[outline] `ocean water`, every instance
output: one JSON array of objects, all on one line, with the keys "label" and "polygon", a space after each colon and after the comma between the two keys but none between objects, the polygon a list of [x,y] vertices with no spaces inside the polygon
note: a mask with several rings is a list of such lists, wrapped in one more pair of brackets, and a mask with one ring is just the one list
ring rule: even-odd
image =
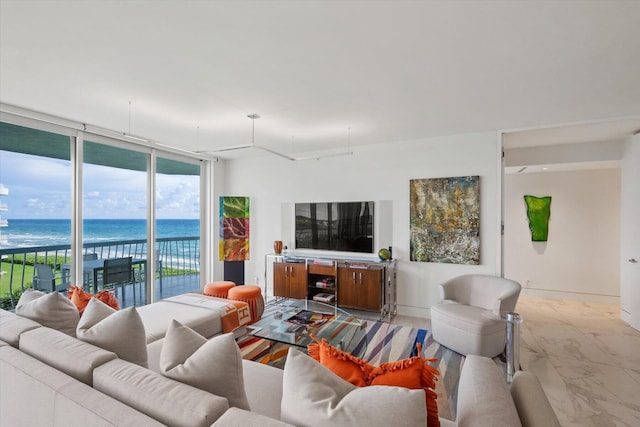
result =
[{"label": "ocean water", "polygon": [[[6,238],[7,242],[2,244],[2,248],[8,248],[70,244],[71,221],[64,219],[8,219],[8,226],[1,229],[3,238]],[[142,239],[146,239],[146,219],[86,219],[83,225],[83,239],[85,243]],[[199,219],[158,219],[157,224],[157,237],[161,238],[172,237],[199,237]]]}]

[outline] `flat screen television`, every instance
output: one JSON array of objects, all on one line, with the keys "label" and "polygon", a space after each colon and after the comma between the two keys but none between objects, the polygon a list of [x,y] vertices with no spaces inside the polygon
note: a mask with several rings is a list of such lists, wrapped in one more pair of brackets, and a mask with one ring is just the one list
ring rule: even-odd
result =
[{"label": "flat screen television", "polygon": [[374,201],[369,201],[358,202],[295,203],[295,249],[302,249],[326,250],[367,253],[374,253]]}]

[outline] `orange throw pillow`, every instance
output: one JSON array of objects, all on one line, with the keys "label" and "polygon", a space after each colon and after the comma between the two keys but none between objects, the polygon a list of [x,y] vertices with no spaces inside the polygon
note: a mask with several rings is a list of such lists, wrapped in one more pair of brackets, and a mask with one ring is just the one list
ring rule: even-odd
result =
[{"label": "orange throw pillow", "polygon": [[[319,340],[315,335],[310,336],[317,342],[307,345],[309,355],[343,379],[357,386],[379,385],[396,386],[412,389],[421,389],[425,390],[427,413],[427,427],[439,427],[440,423],[438,418],[437,395],[434,390],[439,371],[431,366],[426,362],[434,362],[438,359],[428,359],[417,356],[394,362],[385,363],[378,366],[374,366],[365,361],[332,346],[325,339]],[[417,343],[417,353],[421,354],[421,345]]]},{"label": "orange throw pillow", "polygon": [[308,344],[307,348],[308,354],[317,361],[345,380],[354,385],[361,387],[369,385],[368,380],[373,367],[366,362],[350,354],[336,348],[327,343],[325,339],[319,342],[316,336],[310,335],[317,343]]},{"label": "orange throw pillow", "polygon": [[82,288],[71,285],[68,288],[67,297],[73,302],[77,308],[80,314],[82,314],[92,296],[92,294],[85,292]]},{"label": "orange throw pillow", "polygon": [[101,291],[99,291],[95,296],[95,298],[103,302],[115,310],[119,310],[120,308],[118,299],[115,296],[113,292],[105,290]]},{"label": "orange throw pillow", "polygon": [[[82,288],[71,285],[68,288],[67,296],[74,304],[77,308],[81,316],[89,302],[94,295],[83,290]],[[119,302],[112,292],[103,290],[99,292],[95,295],[96,298],[116,310],[120,310]]]}]

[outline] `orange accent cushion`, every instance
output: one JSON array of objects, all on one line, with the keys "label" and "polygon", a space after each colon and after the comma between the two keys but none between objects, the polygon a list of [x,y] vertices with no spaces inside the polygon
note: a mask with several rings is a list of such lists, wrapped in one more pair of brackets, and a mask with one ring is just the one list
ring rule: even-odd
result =
[{"label": "orange accent cushion", "polygon": [[345,352],[334,347],[327,343],[325,339],[320,342],[314,334],[310,336],[318,343],[312,343],[307,346],[308,354],[317,361],[343,379],[354,385],[361,387],[369,385],[368,380],[373,367],[365,361],[358,358],[349,353]]},{"label": "orange accent cushion", "polygon": [[67,294],[68,298],[72,301],[77,308],[80,314],[81,315],[86,307],[92,296],[92,294],[85,292],[82,288],[71,285],[68,288]]},{"label": "orange accent cushion", "polygon": [[[438,418],[437,395],[434,390],[439,370],[431,366],[426,362],[434,362],[438,359],[429,359],[417,356],[394,362],[383,363],[379,366],[375,366],[348,353],[331,346],[325,339],[319,340],[315,335],[310,336],[317,342],[307,345],[308,354],[317,361],[345,380],[357,386],[381,385],[405,387],[411,389],[421,389],[425,391],[427,411],[427,427],[439,427],[440,423]],[[421,354],[421,345],[417,343],[417,353]]]},{"label": "orange accent cushion", "polygon": [[104,290],[102,290],[95,294],[95,298],[103,302],[112,308],[116,310],[120,310],[119,302],[112,291]]},{"label": "orange accent cushion", "polygon": [[[80,287],[71,285],[68,287],[67,296],[76,306],[81,316],[89,302],[94,295],[85,291]],[[99,292],[94,296],[99,300],[116,310],[120,310],[119,302],[112,292],[103,290]]]}]

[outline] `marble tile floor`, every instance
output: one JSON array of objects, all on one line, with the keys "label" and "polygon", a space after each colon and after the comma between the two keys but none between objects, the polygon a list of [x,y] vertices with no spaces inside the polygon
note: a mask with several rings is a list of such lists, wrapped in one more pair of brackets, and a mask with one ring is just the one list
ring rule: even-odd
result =
[{"label": "marble tile floor", "polygon": [[540,298],[520,297],[516,310],[523,318],[521,330],[521,352],[520,359],[522,368],[537,375],[563,426],[603,426],[640,426],[640,333],[620,319],[620,309],[617,305]]},{"label": "marble tile floor", "polygon": [[[520,333],[520,359],[522,370],[536,373],[563,427],[604,427],[613,426],[640,427],[640,332],[632,328],[620,319],[618,305],[540,298],[521,296],[515,310],[523,317]],[[392,322],[401,325],[430,329],[429,319],[397,315]]]}]

